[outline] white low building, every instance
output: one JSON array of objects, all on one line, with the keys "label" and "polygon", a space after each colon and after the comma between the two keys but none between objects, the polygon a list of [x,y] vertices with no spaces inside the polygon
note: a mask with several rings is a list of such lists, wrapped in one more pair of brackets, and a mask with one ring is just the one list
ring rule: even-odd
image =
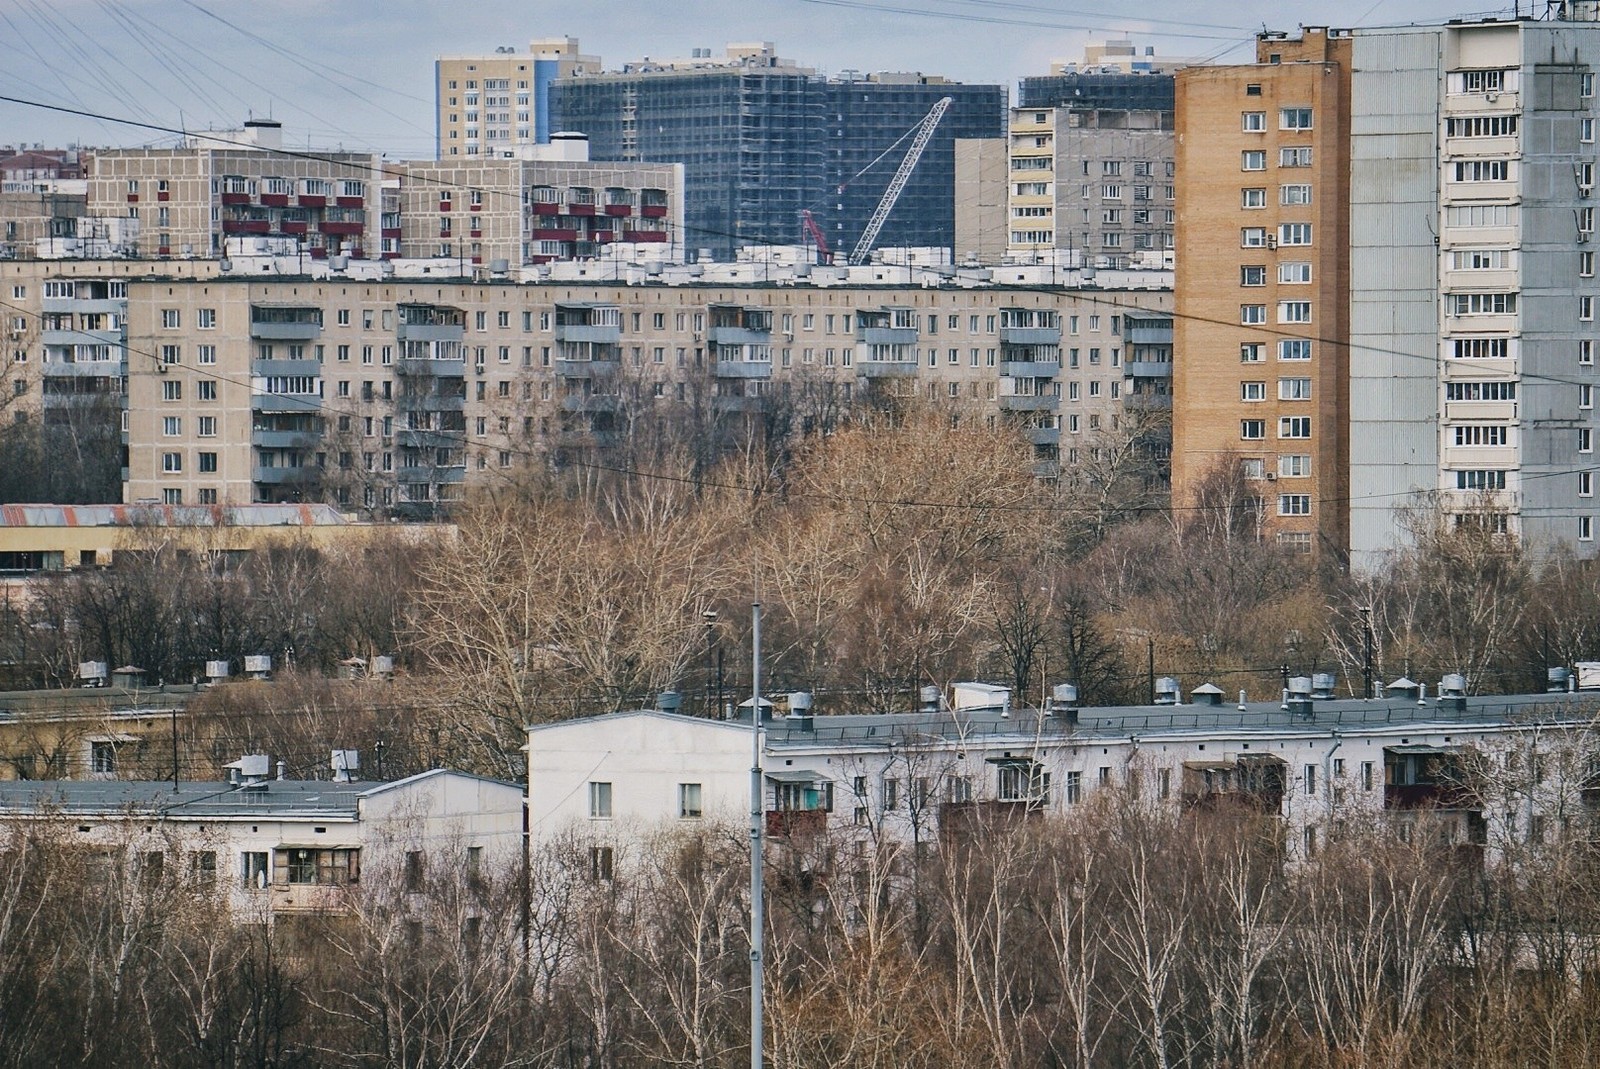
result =
[{"label": "white low building", "polygon": [[0,823],[23,821],[53,825],[65,841],[119,864],[129,862],[153,873],[224,888],[236,913],[254,919],[338,908],[366,873],[392,875],[415,884],[434,871],[504,870],[521,856],[523,796],[521,786],[440,768],[391,782],[268,779],[266,757],[243,758],[234,782],[90,780],[0,782]]},{"label": "white low building", "polygon": [[[1090,801],[1097,791],[1118,786],[1146,802],[1201,812],[1233,805],[1281,817],[1290,856],[1309,856],[1342,819],[1379,813],[1407,823],[1426,818],[1463,846],[1491,848],[1504,837],[1538,836],[1545,824],[1600,800],[1590,780],[1600,694],[1586,693],[1494,697],[1432,696],[1414,685],[1373,701],[1316,699],[1306,679],[1285,702],[1223,704],[1219,687],[1201,686],[1191,702],[1139,707],[1014,710],[999,689],[990,705],[912,714],[775,717],[762,726],[763,807],[768,835],[778,838],[829,831],[931,842],[1000,822],[1062,812]],[[601,850],[662,825],[686,828],[716,819],[743,822],[749,814],[751,722],[701,719],[658,710],[642,710],[531,726],[528,736],[530,830],[535,842],[574,834]]]}]

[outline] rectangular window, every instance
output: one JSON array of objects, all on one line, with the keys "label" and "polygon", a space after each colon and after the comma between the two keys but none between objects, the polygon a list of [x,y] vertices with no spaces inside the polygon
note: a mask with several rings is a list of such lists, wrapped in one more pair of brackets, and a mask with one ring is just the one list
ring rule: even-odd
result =
[{"label": "rectangular window", "polygon": [[1260,440],[1265,438],[1265,420],[1257,419],[1242,420],[1240,424],[1240,437],[1244,440]]},{"label": "rectangular window", "polygon": [[1459,183],[1496,182],[1510,181],[1511,161],[1504,159],[1470,159],[1456,161],[1452,166],[1452,180]]},{"label": "rectangular window", "polygon": [[1310,400],[1312,395],[1312,380],[1308,377],[1295,377],[1291,378],[1279,378],[1278,383],[1278,395],[1280,400],[1295,401]]},{"label": "rectangular window", "polygon": [[1311,417],[1280,417],[1278,437],[1282,439],[1309,439],[1311,435]]},{"label": "rectangular window", "polygon": [[1285,184],[1280,187],[1280,203],[1285,206],[1309,205],[1311,201],[1311,186],[1307,184]]},{"label": "rectangular window", "polygon": [[163,436],[168,437],[177,437],[182,435],[182,418],[175,416],[163,417]]},{"label": "rectangular window", "polygon": [[1280,167],[1289,168],[1310,167],[1312,163],[1312,150],[1309,146],[1280,149]]},{"label": "rectangular window", "polygon": [[679,783],[678,788],[678,815],[680,819],[698,819],[703,816],[702,783]]},{"label": "rectangular window", "polygon": [[1268,231],[1262,227],[1241,228],[1241,248],[1265,248],[1268,243]]},{"label": "rectangular window", "polygon": [[1513,293],[1454,293],[1446,296],[1446,305],[1447,313],[1452,316],[1499,315],[1514,314],[1517,310],[1517,295]]},{"label": "rectangular window", "polygon": [[1278,342],[1278,358],[1282,361],[1306,361],[1311,359],[1313,342],[1305,339],[1283,339]]},{"label": "rectangular window", "polygon": [[594,819],[607,819],[613,816],[613,803],[612,784],[608,782],[591,781],[588,785],[589,803],[589,816]]},{"label": "rectangular window", "polygon": [[1241,363],[1258,363],[1262,361],[1263,344],[1256,342],[1242,343],[1240,347],[1240,357]]},{"label": "rectangular window", "polygon": [[1265,382],[1259,381],[1246,381],[1241,383],[1241,400],[1245,402],[1259,402],[1265,400]]},{"label": "rectangular window", "polygon": [[1452,338],[1449,356],[1455,359],[1503,359],[1509,357],[1509,340],[1505,338]]},{"label": "rectangular window", "polygon": [[217,436],[217,417],[213,416],[201,416],[197,418],[197,432],[198,436],[204,438]]},{"label": "rectangular window", "polygon": [[1242,131],[1247,132],[1263,132],[1266,128],[1266,113],[1258,111],[1242,113]]},{"label": "rectangular window", "polygon": [[1266,285],[1266,268],[1262,265],[1248,265],[1241,267],[1241,286],[1250,287]]},{"label": "rectangular window", "polygon": [[1310,496],[1303,494],[1281,494],[1278,498],[1278,516],[1305,516],[1310,514],[1311,508]]},{"label": "rectangular window", "polygon": [[1246,188],[1241,190],[1241,207],[1245,209],[1259,209],[1266,207],[1266,188]]},{"label": "rectangular window", "polygon": [[1592,517],[1588,516],[1580,516],[1578,519],[1578,532],[1577,536],[1579,541],[1589,541],[1593,539],[1592,522]]},{"label": "rectangular window", "polygon": [[218,469],[218,454],[214,452],[200,452],[198,455],[198,470],[202,473],[216,473]]},{"label": "rectangular window", "polygon": [[1240,323],[1247,325],[1257,325],[1266,323],[1266,306],[1262,304],[1246,304],[1240,306]]},{"label": "rectangular window", "polygon": [[1312,225],[1308,223],[1285,223],[1279,225],[1279,246],[1308,246],[1312,244]]},{"label": "rectangular window", "polygon": [[1247,150],[1242,153],[1241,162],[1241,170],[1246,171],[1264,171],[1266,167],[1266,154],[1264,150]]},{"label": "rectangular window", "polygon": [[1453,428],[1453,444],[1457,446],[1505,446],[1509,444],[1509,428],[1505,426],[1489,425],[1458,425]]},{"label": "rectangular window", "polygon": [[240,886],[247,890],[266,890],[271,882],[270,853],[265,851],[247,851],[241,853],[239,866]]},{"label": "rectangular window", "polygon": [[1312,301],[1279,301],[1277,311],[1279,323],[1310,323],[1312,319]]},{"label": "rectangular window", "polygon": [[1280,478],[1291,478],[1310,477],[1312,456],[1304,454],[1285,454],[1278,457],[1278,474]]},{"label": "rectangular window", "polygon": [[1460,470],[1455,473],[1455,484],[1457,490],[1505,490],[1507,483],[1507,472],[1503,470]]},{"label": "rectangular window", "polygon": [[163,452],[162,457],[162,472],[167,473],[181,473],[183,469],[183,455],[179,452]]},{"label": "rectangular window", "polygon": [[1280,109],[1280,130],[1307,130],[1312,129],[1313,115],[1312,109],[1308,107],[1291,107]]},{"label": "rectangular window", "polygon": [[1278,264],[1278,283],[1283,284],[1308,284],[1312,282],[1312,266],[1311,262],[1291,261]]},{"label": "rectangular window", "polygon": [[1508,381],[1453,381],[1445,383],[1445,397],[1447,401],[1501,401],[1516,400],[1517,383]]}]

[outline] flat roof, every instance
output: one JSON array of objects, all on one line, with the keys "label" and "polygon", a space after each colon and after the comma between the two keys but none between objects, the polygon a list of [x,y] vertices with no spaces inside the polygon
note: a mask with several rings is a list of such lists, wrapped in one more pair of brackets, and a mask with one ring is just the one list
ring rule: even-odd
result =
[{"label": "flat roof", "polygon": [[332,505],[307,503],[210,506],[175,506],[159,504],[108,504],[90,505],[16,504],[0,505],[0,527],[157,527],[276,526],[335,526],[349,523]]}]

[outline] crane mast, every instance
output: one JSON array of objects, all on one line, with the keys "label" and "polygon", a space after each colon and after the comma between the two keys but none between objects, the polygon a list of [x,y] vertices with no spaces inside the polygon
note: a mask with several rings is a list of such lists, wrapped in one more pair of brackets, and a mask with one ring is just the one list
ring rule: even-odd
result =
[{"label": "crane mast", "polygon": [[919,125],[912,143],[848,258],[849,265],[864,264],[882,228],[931,139],[938,124],[952,103],[952,98],[946,97],[938,101]]}]

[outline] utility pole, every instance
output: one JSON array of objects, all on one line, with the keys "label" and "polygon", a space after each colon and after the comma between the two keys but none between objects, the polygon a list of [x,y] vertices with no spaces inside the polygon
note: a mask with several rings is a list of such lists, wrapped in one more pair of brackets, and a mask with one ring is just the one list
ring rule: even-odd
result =
[{"label": "utility pole", "polygon": [[1154,657],[1154,645],[1153,634],[1147,634],[1147,651],[1148,659],[1147,663],[1149,694],[1149,704],[1153,706],[1156,704],[1156,683]]},{"label": "utility pole", "polygon": [[761,674],[761,605],[755,601],[752,605],[752,760],[750,784],[750,924],[751,1028],[750,1069],[763,1069],[764,902],[763,898],[764,884],[764,799],[762,757]]}]

